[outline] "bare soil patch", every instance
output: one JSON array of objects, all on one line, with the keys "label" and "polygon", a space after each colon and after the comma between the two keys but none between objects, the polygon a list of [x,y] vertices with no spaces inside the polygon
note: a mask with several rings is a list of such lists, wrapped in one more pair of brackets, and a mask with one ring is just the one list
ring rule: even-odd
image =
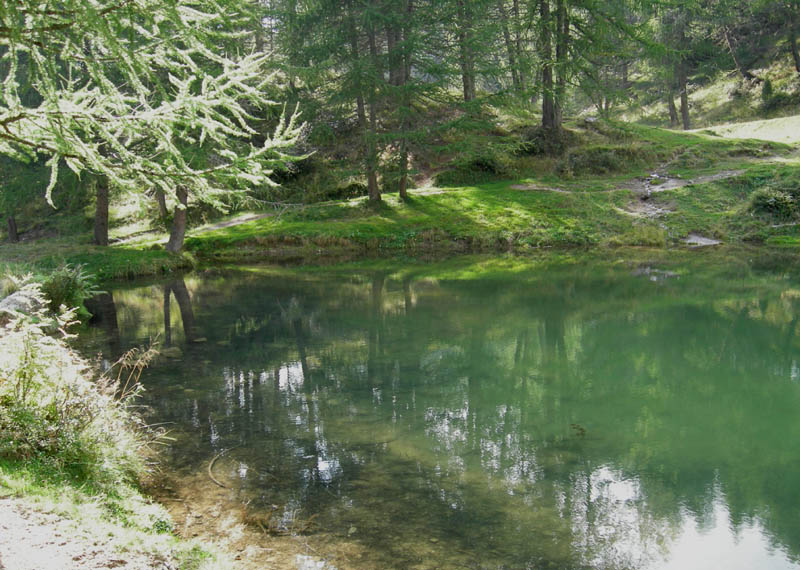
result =
[{"label": "bare soil patch", "polygon": [[119,568],[129,570],[171,570],[175,568],[171,560],[140,552],[124,551],[108,537],[90,536],[73,521],[54,514],[39,512],[15,498],[0,498],[0,570],[40,570],[47,569],[74,570]]}]

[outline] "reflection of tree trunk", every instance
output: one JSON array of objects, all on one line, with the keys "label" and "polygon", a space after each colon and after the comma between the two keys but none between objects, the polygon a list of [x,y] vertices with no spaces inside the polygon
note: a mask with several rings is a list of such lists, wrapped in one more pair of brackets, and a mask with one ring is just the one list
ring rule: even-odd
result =
[{"label": "reflection of tree trunk", "polygon": [[369,383],[374,385],[377,379],[377,359],[379,351],[381,339],[381,316],[383,300],[382,296],[385,278],[384,273],[377,273],[372,277],[371,290],[371,311],[369,323],[368,340],[368,356],[367,371]]},{"label": "reflection of tree trunk", "polygon": [[411,277],[405,277],[402,281],[402,285],[404,297],[404,303],[405,313],[407,314],[411,311],[413,300],[412,302]]},{"label": "reflection of tree trunk", "polygon": [[172,342],[171,333],[171,323],[170,304],[171,288],[168,284],[163,286],[163,307],[164,329],[165,340],[164,343],[165,347],[170,347]]},{"label": "reflection of tree trunk", "polygon": [[115,302],[111,293],[102,293],[84,301],[86,308],[92,315],[90,322],[96,325],[101,329],[108,340],[110,359],[115,360],[121,353],[121,346]]},{"label": "reflection of tree trunk", "polygon": [[516,344],[514,358],[514,364],[515,370],[519,368],[523,362],[527,351],[528,330],[524,329],[517,334]]},{"label": "reflection of tree trunk", "polygon": [[549,363],[556,363],[562,361],[564,354],[564,346],[565,328],[562,314],[551,314],[545,315],[545,355]]},{"label": "reflection of tree trunk", "polygon": [[303,374],[305,383],[310,381],[307,359],[306,347],[302,327],[302,322],[300,318],[297,318],[292,321],[292,325],[295,337],[296,344]]},{"label": "reflection of tree trunk", "polygon": [[109,216],[109,190],[107,180],[103,178],[96,181],[95,189],[96,193],[96,202],[94,226],[94,244],[102,246],[108,246]]},{"label": "reflection of tree trunk", "polygon": [[184,334],[187,342],[191,342],[194,338],[195,321],[193,311],[191,304],[191,298],[183,278],[171,282],[170,288],[174,294],[179,307],[184,330]]},{"label": "reflection of tree trunk", "polygon": [[800,315],[795,313],[789,325],[787,332],[785,344],[785,352],[787,357],[791,356],[792,341],[796,338],[795,331],[797,327],[798,322],[800,319]]},{"label": "reflection of tree trunk", "polygon": [[16,221],[14,215],[8,215],[7,219],[8,237],[9,242],[15,243],[19,241],[18,230]]},{"label": "reflection of tree trunk", "polygon": [[467,434],[467,448],[472,451],[477,451],[480,445],[481,423],[478,411],[478,404],[480,400],[479,382],[481,377],[480,370],[484,360],[482,352],[484,341],[485,328],[480,327],[473,327],[470,331],[467,359],[469,374],[467,378],[467,390],[466,397],[468,429]]}]

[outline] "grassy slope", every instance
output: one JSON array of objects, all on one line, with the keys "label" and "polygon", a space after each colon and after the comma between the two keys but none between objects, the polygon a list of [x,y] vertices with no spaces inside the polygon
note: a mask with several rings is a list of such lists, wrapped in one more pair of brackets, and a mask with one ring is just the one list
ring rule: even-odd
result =
[{"label": "grassy slope", "polygon": [[[194,235],[187,242],[188,249],[199,256],[220,259],[233,259],[285,252],[352,251],[444,250],[473,251],[598,244],[660,245],[680,239],[691,231],[705,232],[728,241],[763,240],[795,229],[771,229],[772,221],[747,215],[748,196],[771,175],[793,175],[800,167],[790,160],[767,165],[759,155],[785,154],[789,147],[755,141],[730,140],[701,133],[688,134],[643,127],[627,127],[635,133],[635,142],[649,160],[623,172],[556,179],[550,174],[542,176],[532,175],[522,180],[490,183],[458,188],[421,190],[404,204],[394,195],[385,195],[384,203],[376,209],[368,206],[363,199],[311,207],[279,216]],[[686,178],[727,169],[746,169],[746,173],[735,178],[659,193],[652,201],[673,207],[676,211],[656,220],[633,217],[620,210],[637,197],[628,189],[632,178],[643,175],[659,165],[670,174]],[[541,188],[556,188],[567,192],[536,189],[520,190],[519,185]]]},{"label": "grassy slope", "polygon": [[[689,80],[690,120],[694,128],[711,128],[716,131],[718,125],[732,125],[794,115],[800,100],[800,77],[795,70],[788,48],[782,45],[775,45],[761,53],[757,62],[752,64],[750,71],[760,78],[771,82],[773,95],[765,99],[762,92],[763,82],[745,82],[733,71],[733,62],[726,56],[718,63],[722,66],[713,77],[705,77],[702,72]],[[631,98],[627,107],[619,111],[619,117],[628,121],[640,121],[652,125],[665,126],[669,124],[669,116],[663,90],[648,82],[647,75],[638,78],[641,82],[638,88],[638,97]],[[741,138],[753,137],[782,142],[792,142],[785,139],[769,138],[753,133],[740,132],[732,135]]]},{"label": "grassy slope", "polygon": [[712,127],[706,131],[725,138],[758,139],[790,144],[800,144],[800,115],[787,117],[725,124]]}]

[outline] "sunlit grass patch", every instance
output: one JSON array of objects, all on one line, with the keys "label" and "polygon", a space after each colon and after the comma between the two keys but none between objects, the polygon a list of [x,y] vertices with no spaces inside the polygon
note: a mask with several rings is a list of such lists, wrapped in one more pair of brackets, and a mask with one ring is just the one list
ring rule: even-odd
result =
[{"label": "sunlit grass patch", "polygon": [[712,132],[717,136],[732,139],[756,139],[777,142],[787,144],[795,144],[800,143],[800,115],[794,116],[719,125],[711,127],[705,130]]}]

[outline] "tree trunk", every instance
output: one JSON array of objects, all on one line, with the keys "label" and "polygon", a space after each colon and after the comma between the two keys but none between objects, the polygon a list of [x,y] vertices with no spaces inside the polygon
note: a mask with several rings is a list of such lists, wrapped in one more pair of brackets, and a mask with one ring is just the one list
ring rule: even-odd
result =
[{"label": "tree trunk", "polygon": [[465,0],[457,0],[458,17],[459,23],[458,38],[460,57],[460,63],[462,75],[463,95],[464,101],[468,102],[475,99],[474,58],[472,51],[472,26],[470,8]]},{"label": "tree trunk", "polygon": [[621,86],[623,91],[627,91],[630,87],[629,78],[629,62],[626,60],[621,63]]},{"label": "tree trunk", "polygon": [[508,22],[508,18],[504,4],[505,0],[497,0],[497,6],[503,35],[506,47],[508,60],[512,79],[513,91],[520,92],[520,86],[517,63],[516,62],[515,47],[512,41]]},{"label": "tree trunk", "polygon": [[166,199],[163,189],[157,188],[154,193],[155,198],[157,202],[159,209],[159,215],[162,222],[166,225],[169,215],[166,203]]},{"label": "tree trunk", "polygon": [[751,81],[757,78],[743,66],[737,54],[729,29],[726,25],[723,29],[723,35],[726,45],[738,72],[744,80]]},{"label": "tree trunk", "polygon": [[543,61],[542,66],[542,127],[545,129],[555,129],[557,126],[554,92],[552,50],[552,36],[550,26],[551,15],[550,10],[550,0],[540,0],[540,14],[542,22],[541,43],[541,52]]},{"label": "tree trunk", "polygon": [[14,243],[19,242],[19,238],[17,224],[14,216],[15,215],[11,214],[7,216],[7,225],[8,241]]},{"label": "tree trunk", "polygon": [[[363,87],[360,75],[360,68],[356,80],[356,101],[358,125],[365,134],[367,130],[367,123],[364,96],[363,95]],[[360,66],[360,55],[358,41],[358,34],[352,13],[349,18],[351,55],[354,67]]]},{"label": "tree trunk", "polygon": [[567,63],[569,44],[569,31],[570,25],[568,11],[567,0],[557,0],[556,9],[557,30],[556,33],[556,71],[557,71],[554,103],[556,127],[560,129],[563,119],[563,105],[565,100],[566,90]]},{"label": "tree trunk", "polygon": [[400,172],[398,184],[398,191],[400,199],[404,200],[408,200],[408,191],[407,193],[408,185],[408,152],[405,138],[403,138],[400,143],[400,151],[399,166]]},{"label": "tree trunk", "polygon": [[297,0],[290,0],[288,10],[288,20],[287,24],[289,31],[288,37],[290,38],[288,53],[288,79],[290,96],[289,101],[290,107],[296,104],[298,97],[297,93],[295,68],[299,65],[298,58],[298,51],[296,43],[300,36],[297,24]]},{"label": "tree trunk", "polygon": [[109,190],[107,180],[101,179],[95,183],[96,197],[96,204],[94,224],[94,244],[101,246],[108,246],[109,216]]},{"label": "tree trunk", "polygon": [[[377,142],[377,106],[376,95],[374,86],[370,86],[369,93],[369,131],[367,137],[367,158],[366,165],[368,186],[369,202],[375,204],[381,201],[381,193],[378,185],[377,172],[378,163]],[[370,55],[374,73],[377,74],[383,74],[379,64],[378,52],[374,29],[368,25],[367,33]]]},{"label": "tree trunk", "polygon": [[793,16],[792,20],[789,24],[789,43],[790,49],[793,59],[795,68],[798,73],[800,73],[800,52],[798,51],[797,40],[797,30],[795,22]]},{"label": "tree trunk", "polygon": [[175,209],[169,241],[166,246],[166,250],[172,252],[176,253],[180,251],[183,245],[187,224],[187,215],[188,193],[185,187],[179,185],[176,189],[176,195],[178,202]]},{"label": "tree trunk", "polygon": [[520,90],[525,91],[527,82],[524,63],[524,59],[523,42],[521,30],[519,4],[519,0],[513,0],[512,5],[512,9],[514,20],[515,39],[516,49],[516,59],[518,67],[518,75],[520,83]]},{"label": "tree trunk", "polygon": [[673,88],[670,88],[668,93],[667,102],[670,120],[670,126],[674,128],[678,125],[679,119],[677,109],[675,105],[674,98],[675,96]]},{"label": "tree trunk", "polygon": [[[352,5],[348,3],[349,12],[348,16],[351,56],[353,64],[357,69],[357,74],[355,80],[357,117],[360,130],[364,134],[365,144],[365,168],[367,176],[369,199],[372,202],[380,201],[380,194],[377,183],[377,175],[375,169],[376,156],[374,131],[372,129],[375,110],[373,102],[374,95],[370,95],[370,120],[368,124],[364,91],[364,86],[361,75],[361,59],[359,47],[359,36],[352,10]],[[370,30],[371,40],[370,45],[374,45],[374,33]]]},{"label": "tree trunk", "polygon": [[410,129],[411,97],[406,84],[411,78],[410,72],[411,68],[410,24],[414,9],[413,0],[407,0],[405,23],[402,29],[401,39],[403,48],[400,60],[402,67],[402,75],[399,82],[404,88],[402,93],[403,109],[403,115],[401,119],[401,138],[399,151],[400,155],[399,160],[400,175],[398,185],[398,191],[400,199],[407,200],[409,156],[408,147],[408,133]]},{"label": "tree trunk", "polygon": [[679,87],[681,105],[680,106],[681,117],[683,130],[690,130],[689,102],[688,98],[687,75],[685,61],[681,60],[677,64],[677,75]]}]

